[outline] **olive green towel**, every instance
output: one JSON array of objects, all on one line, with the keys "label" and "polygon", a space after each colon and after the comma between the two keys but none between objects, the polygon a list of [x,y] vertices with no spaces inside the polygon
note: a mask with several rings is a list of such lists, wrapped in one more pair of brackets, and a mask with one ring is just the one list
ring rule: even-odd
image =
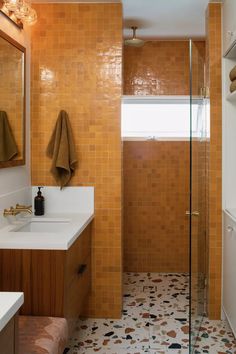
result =
[{"label": "olive green towel", "polygon": [[231,81],[234,81],[236,78],[236,66],[234,66],[234,67],[231,71],[229,75]]},{"label": "olive green towel", "polygon": [[230,88],[230,92],[233,93],[236,89],[236,80],[235,80],[231,83]]},{"label": "olive green towel", "polygon": [[4,111],[0,111],[0,162],[7,161],[11,160],[14,157],[18,154],[18,150],[16,142],[12,131],[8,120],[7,113]]},{"label": "olive green towel", "polygon": [[77,161],[76,157],[75,146],[73,138],[72,129],[69,120],[68,114],[62,110],[59,114],[54,130],[47,148],[47,154],[52,160],[51,172],[55,179],[58,185],[62,188],[68,184],[76,167]]}]

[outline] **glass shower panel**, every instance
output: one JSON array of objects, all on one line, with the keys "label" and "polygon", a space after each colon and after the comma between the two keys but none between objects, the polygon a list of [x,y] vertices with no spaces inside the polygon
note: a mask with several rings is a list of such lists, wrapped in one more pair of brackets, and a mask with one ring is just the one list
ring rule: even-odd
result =
[{"label": "glass shower panel", "polygon": [[[191,70],[190,105],[190,117],[191,121],[190,126],[190,152],[191,156],[190,187],[191,191],[190,195],[190,243],[191,247],[190,254],[190,353],[194,353],[194,348],[200,327],[205,314],[206,290],[206,251],[207,221],[207,182],[207,142],[208,138],[207,125],[207,100],[199,95],[203,92],[204,82],[204,47],[198,43],[190,41]],[[193,134],[193,123],[197,119],[198,125],[197,134]],[[198,103],[198,110],[193,110],[193,102],[197,99]]]}]

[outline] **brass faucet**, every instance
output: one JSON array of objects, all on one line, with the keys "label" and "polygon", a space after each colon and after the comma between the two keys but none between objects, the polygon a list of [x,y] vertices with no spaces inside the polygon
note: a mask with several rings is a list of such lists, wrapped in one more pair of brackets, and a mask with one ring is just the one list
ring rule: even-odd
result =
[{"label": "brass faucet", "polygon": [[10,209],[4,209],[3,215],[4,217],[7,216],[12,215],[10,216],[15,216],[21,212],[27,212],[31,214],[32,214],[32,210],[31,207],[32,207],[31,205],[29,206],[22,205],[18,204],[17,203],[15,208],[13,207],[8,208]]}]

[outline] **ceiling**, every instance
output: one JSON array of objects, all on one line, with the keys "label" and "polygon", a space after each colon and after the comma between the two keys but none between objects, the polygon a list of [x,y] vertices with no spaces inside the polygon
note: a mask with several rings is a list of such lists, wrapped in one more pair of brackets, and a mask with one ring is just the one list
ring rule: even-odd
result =
[{"label": "ceiling", "polygon": [[122,0],[124,16],[124,34],[125,38],[131,37],[131,31],[129,28],[134,25],[138,26],[137,37],[148,39],[181,38],[200,38],[205,36],[205,12],[209,0]]}]

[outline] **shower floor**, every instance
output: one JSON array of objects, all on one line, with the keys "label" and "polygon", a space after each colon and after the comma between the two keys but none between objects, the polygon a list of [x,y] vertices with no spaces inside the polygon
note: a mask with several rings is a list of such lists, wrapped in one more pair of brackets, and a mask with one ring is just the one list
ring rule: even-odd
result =
[{"label": "shower floor", "polygon": [[[77,330],[64,353],[67,354],[90,354],[94,353],[107,354],[140,354],[144,353],[155,354],[161,354],[176,353],[189,354],[188,343],[189,345],[188,336],[189,329],[188,322],[188,274],[146,273],[124,273],[124,282],[123,313],[122,319],[118,320],[100,319],[88,319],[80,320],[78,324]],[[206,319],[202,325],[196,348],[195,353],[228,354],[236,354],[236,343],[231,332],[224,321],[210,321]]]}]

